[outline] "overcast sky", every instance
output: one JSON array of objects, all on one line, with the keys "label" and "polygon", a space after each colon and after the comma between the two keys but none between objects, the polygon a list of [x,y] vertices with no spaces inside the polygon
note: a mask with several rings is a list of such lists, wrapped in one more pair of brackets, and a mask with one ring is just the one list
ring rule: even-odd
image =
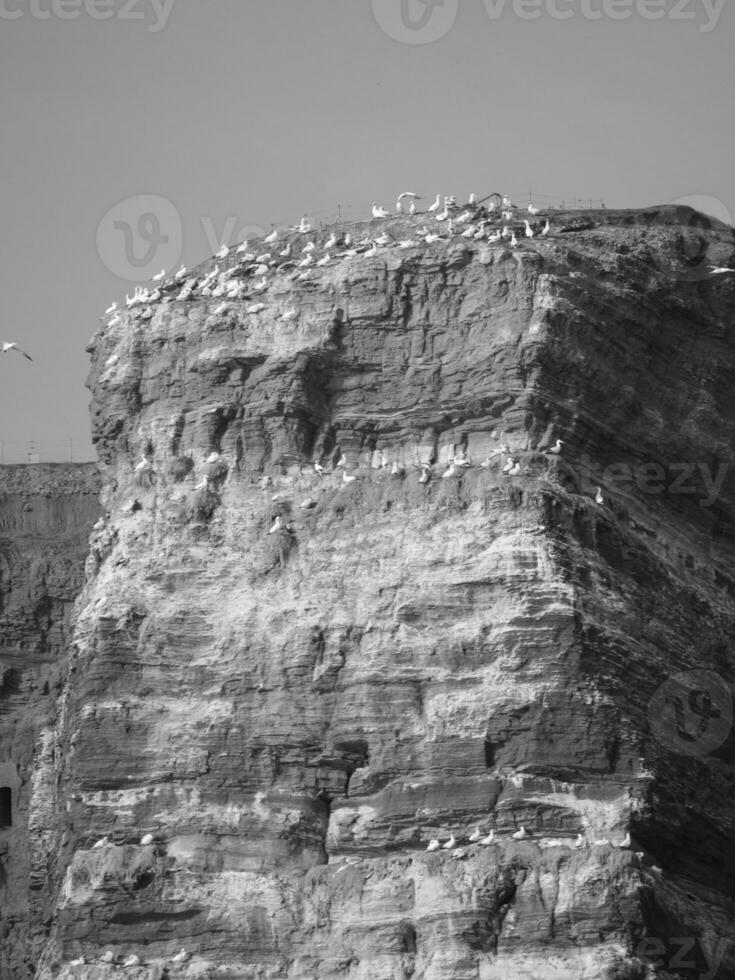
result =
[{"label": "overcast sky", "polygon": [[305,211],[325,221],[338,213],[361,218],[372,199],[391,205],[400,190],[480,196],[499,189],[525,204],[531,190],[538,204],[603,198],[608,207],[641,207],[694,197],[724,218],[735,213],[734,7],[719,0],[442,0],[160,0],[0,0],[0,209],[1,339],[16,341],[34,356],[34,364],[12,354],[0,356],[0,436],[8,462],[27,452],[28,441],[61,460],[71,439],[75,453],[90,458],[86,346],[107,304],[133,290],[135,280],[182,261],[190,266],[211,255],[221,240],[239,241],[244,230],[297,220]]}]

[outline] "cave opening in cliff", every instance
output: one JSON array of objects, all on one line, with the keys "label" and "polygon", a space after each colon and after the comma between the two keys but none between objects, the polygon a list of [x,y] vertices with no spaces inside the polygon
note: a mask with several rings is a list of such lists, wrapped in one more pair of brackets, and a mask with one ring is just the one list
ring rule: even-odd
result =
[{"label": "cave opening in cliff", "polygon": [[12,826],[12,792],[10,787],[0,787],[0,827],[8,827]]}]

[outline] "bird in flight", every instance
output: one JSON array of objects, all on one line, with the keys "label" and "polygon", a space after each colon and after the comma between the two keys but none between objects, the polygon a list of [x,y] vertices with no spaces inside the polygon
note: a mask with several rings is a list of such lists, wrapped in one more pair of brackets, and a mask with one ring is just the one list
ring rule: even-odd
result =
[{"label": "bird in flight", "polygon": [[2,342],[2,348],[0,352],[4,354],[12,351],[16,351],[21,354],[26,358],[31,361],[33,360],[31,356],[26,352],[19,347],[16,342]]}]

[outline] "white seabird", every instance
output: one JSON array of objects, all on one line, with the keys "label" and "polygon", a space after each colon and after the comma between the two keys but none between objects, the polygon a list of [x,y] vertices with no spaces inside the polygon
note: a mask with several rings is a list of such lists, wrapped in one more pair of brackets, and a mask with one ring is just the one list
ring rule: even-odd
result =
[{"label": "white seabird", "polygon": [[454,850],[450,858],[456,860],[461,860],[467,858],[467,851],[463,848],[458,848]]},{"label": "white seabird", "polygon": [[283,523],[280,514],[275,519],[268,533],[271,534],[276,532],[282,529]]},{"label": "white seabird", "polygon": [[431,233],[426,235],[424,239],[425,243],[430,244],[440,240],[441,236],[435,233]]},{"label": "white seabird", "polygon": [[515,466],[517,461],[511,456],[506,462],[502,469],[502,473],[508,474],[513,467]]},{"label": "white seabird", "polygon": [[356,481],[357,477],[348,474],[343,469],[342,476],[342,480],[343,484],[350,484]]},{"label": "white seabird", "polygon": [[266,308],[265,304],[261,303],[253,304],[247,308],[247,313],[252,314],[258,314]]},{"label": "white seabird", "polygon": [[597,486],[595,496],[595,503],[599,505],[604,505],[605,501],[602,491],[601,487]]},{"label": "white seabird", "polygon": [[298,316],[298,311],[294,306],[282,312],[281,319],[288,322],[294,319]]},{"label": "white seabird", "polygon": [[447,842],[442,845],[442,849],[449,850],[453,849],[456,845],[457,841],[454,835],[452,834]]},{"label": "white seabird", "polygon": [[187,268],[182,264],[177,272],[174,277],[174,281],[179,281],[185,277],[187,273]]},{"label": "white seabird", "polygon": [[507,476],[515,476],[520,474],[521,470],[521,466],[520,462],[516,461],[512,468],[508,471]]},{"label": "white seabird", "polygon": [[329,251],[328,250],[336,246],[338,240],[336,234],[333,232],[325,243],[324,246],[325,250]]},{"label": "white seabird", "polygon": [[154,839],[153,834],[147,833],[149,834],[144,835],[140,842],[142,846],[147,846],[153,843]]},{"label": "white seabird", "polygon": [[278,239],[278,233],[275,228],[271,233],[263,239],[264,243],[268,244],[275,243]]},{"label": "white seabird", "polygon": [[219,250],[215,254],[216,257],[222,259],[226,258],[229,254],[230,248],[224,243]]},{"label": "white seabird", "polygon": [[404,214],[403,202],[399,197],[396,202],[396,205],[395,209],[397,214]]},{"label": "white seabird", "polygon": [[324,473],[324,467],[316,460],[313,465],[315,472],[321,477]]},{"label": "white seabird", "polygon": [[468,204],[473,206],[477,204],[478,200],[476,195],[473,191],[469,196],[468,200]]},{"label": "white seabird", "polygon": [[379,247],[377,244],[373,244],[373,246],[364,253],[364,257],[374,257],[378,255],[379,251]]},{"label": "white seabird", "polygon": [[105,311],[105,315],[111,314],[117,311],[118,307],[117,301],[114,301]]},{"label": "white seabird", "polygon": [[534,232],[528,220],[524,219],[525,229],[525,234],[527,238],[534,238]]},{"label": "white seabird", "polygon": [[126,958],[122,965],[124,967],[132,967],[140,965],[140,958],[136,954],[132,954]]},{"label": "white seabird", "polygon": [[561,454],[562,450],[563,440],[557,438],[555,445],[547,449],[547,453],[557,455]]},{"label": "white seabird", "polygon": [[513,834],[511,835],[512,839],[517,840],[521,840],[525,839],[531,835],[526,831],[524,826],[521,826],[521,828]]},{"label": "white seabird", "polygon": [[389,213],[384,207],[380,206],[373,202],[372,205],[372,218],[386,218],[391,217]]},{"label": "white seabird", "polygon": [[548,235],[548,234],[550,230],[550,223],[548,219],[547,219],[543,228],[541,231],[541,235],[544,236]]},{"label": "white seabird", "polygon": [[190,954],[186,950],[182,948],[179,953],[172,957],[171,963],[184,963],[190,958]]},{"label": "white seabird", "polygon": [[519,243],[516,237],[515,232],[512,232],[510,241],[511,247],[517,247]]},{"label": "white seabird", "polygon": [[587,845],[586,839],[582,833],[579,833],[575,841],[574,847],[578,849],[585,848]]},{"label": "white seabird", "polygon": [[111,950],[107,950],[100,958],[101,962],[106,963],[110,963],[114,962],[115,956],[114,952]]},{"label": "white seabird", "polygon": [[309,253],[316,248],[316,243],[313,241],[309,241],[301,250],[302,253]]},{"label": "white seabird", "polygon": [[712,275],[717,275],[722,274],[731,273],[735,274],[735,269],[733,269],[726,267],[713,266],[709,268]]},{"label": "white seabird", "polygon": [[471,843],[475,843],[479,841],[482,835],[479,829],[479,825],[476,825],[475,831],[469,836],[469,840]]},{"label": "white seabird", "polygon": [[99,840],[93,845],[92,849],[100,849],[106,846],[109,842],[109,838],[106,836]]},{"label": "white seabird", "polygon": [[437,194],[436,200],[428,209],[429,212],[434,213],[440,210],[441,204],[441,195]]},{"label": "white seabird", "polygon": [[438,850],[441,846],[440,841],[436,839],[432,839],[427,846],[426,849],[427,852],[432,852]]},{"label": "white seabird", "polygon": [[492,829],[487,836],[483,838],[479,841],[480,845],[485,846],[491,845],[495,843],[495,833]]},{"label": "white seabird", "polygon": [[316,262],[316,267],[322,267],[327,265],[331,260],[331,256],[329,252],[326,252],[325,255]]},{"label": "white seabird", "polygon": [[629,849],[632,847],[632,843],[629,831],[625,837],[623,841],[615,845],[618,849]]},{"label": "white seabird", "polygon": [[28,360],[32,361],[33,359],[26,351],[19,347],[17,343],[13,342],[3,342],[0,353],[4,353],[15,352],[19,353]]},{"label": "white seabird", "polygon": [[225,301],[221,303],[214,309],[213,314],[215,316],[220,316],[227,312],[229,308],[229,304]]},{"label": "white seabird", "polygon": [[528,207],[528,211],[530,214],[534,216],[538,214],[540,209],[539,209],[531,202]]},{"label": "white seabird", "polygon": [[432,470],[430,464],[422,463],[421,468],[422,472],[418,482],[421,484],[427,484],[431,481],[432,477]]}]

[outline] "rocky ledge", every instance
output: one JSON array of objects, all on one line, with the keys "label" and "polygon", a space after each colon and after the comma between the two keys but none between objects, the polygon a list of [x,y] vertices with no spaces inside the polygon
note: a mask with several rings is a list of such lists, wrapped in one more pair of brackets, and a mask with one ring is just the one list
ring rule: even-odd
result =
[{"label": "rocky ledge", "polygon": [[427,241],[424,215],[287,235],[225,254],[147,291],[100,328],[91,343],[94,432],[102,467],[104,519],[95,527],[54,734],[43,733],[29,772],[31,841],[48,937],[37,965],[38,979],[250,978],[472,980],[735,977],[732,688],[735,611],[735,279],[709,267],[733,265],[735,232],[680,207],[552,214],[548,233],[493,242],[493,223]]}]

